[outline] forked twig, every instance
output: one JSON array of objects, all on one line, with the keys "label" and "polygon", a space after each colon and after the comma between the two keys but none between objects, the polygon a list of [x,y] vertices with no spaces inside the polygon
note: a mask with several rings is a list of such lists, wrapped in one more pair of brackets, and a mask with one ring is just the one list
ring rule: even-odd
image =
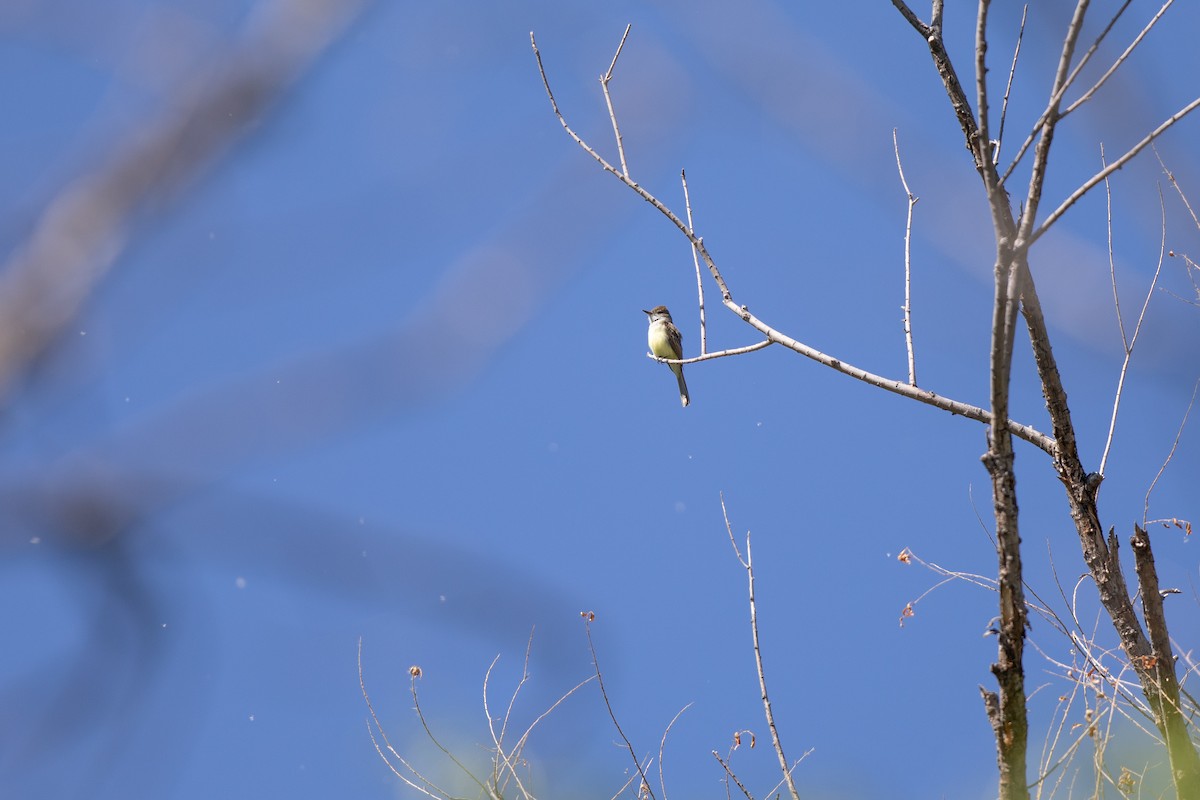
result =
[{"label": "forked twig", "polygon": [[919,198],[913,194],[907,183],[903,170],[898,144],[897,129],[893,127],[893,144],[900,179],[907,198],[907,209],[904,245],[904,287],[903,326],[907,353],[909,385],[917,386],[911,319],[911,237],[913,210]]},{"label": "forked twig", "polygon": [[[1107,216],[1108,248],[1111,281],[1115,308],[1124,352],[1123,362],[1119,374],[1110,421],[1110,425],[1098,471],[1099,476],[1104,475],[1115,432],[1115,426],[1124,388],[1125,381],[1132,354],[1145,319],[1150,300],[1154,293],[1161,271],[1166,250],[1166,218],[1165,203],[1160,186],[1159,193],[1161,216],[1161,232],[1160,249],[1156,269],[1137,319],[1132,336],[1127,335],[1120,306],[1117,282],[1115,274],[1115,260],[1112,237],[1112,200],[1110,183],[1106,177],[1105,184]],[[1103,158],[1103,146],[1101,152]]]},{"label": "forked twig", "polygon": [[631,28],[631,24],[628,24],[623,34],[613,59],[606,73],[600,77],[600,81],[613,128],[616,141],[622,174],[628,177],[629,173],[623,146],[623,141],[617,121],[608,86],[612,78],[613,71]]},{"label": "forked twig", "polygon": [[751,631],[757,673],[761,694],[761,699],[773,746],[786,784],[793,800],[799,800],[799,795],[791,773],[799,762],[789,766],[782,747],[768,694],[758,629],[755,591],[755,578],[752,559],[750,535],[747,531],[745,542],[745,557],[743,558],[733,534],[723,495],[721,501],[723,516],[731,543],[739,561],[747,572]]}]

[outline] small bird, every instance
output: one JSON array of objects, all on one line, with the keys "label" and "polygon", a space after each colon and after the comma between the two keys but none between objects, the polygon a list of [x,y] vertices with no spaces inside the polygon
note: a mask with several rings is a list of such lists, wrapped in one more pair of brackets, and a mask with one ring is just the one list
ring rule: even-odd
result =
[{"label": "small bird", "polygon": [[[680,332],[674,324],[667,308],[660,304],[651,310],[642,310],[649,318],[648,343],[651,353],[659,358],[676,359],[683,359],[682,340]],[[681,405],[685,407],[689,405],[690,400],[681,364],[667,364],[676,376],[680,395]]]}]

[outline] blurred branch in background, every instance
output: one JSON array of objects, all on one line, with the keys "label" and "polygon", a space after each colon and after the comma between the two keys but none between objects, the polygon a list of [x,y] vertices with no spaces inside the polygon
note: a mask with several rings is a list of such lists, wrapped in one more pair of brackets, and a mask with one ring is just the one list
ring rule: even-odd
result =
[{"label": "blurred branch in background", "polygon": [[0,398],[6,399],[14,384],[55,342],[123,250],[128,231],[140,211],[164,198],[199,171],[260,119],[272,103],[348,24],[362,4],[362,0],[282,0],[262,4],[235,45],[174,93],[179,99],[140,131],[130,131],[93,171],[76,179],[48,204],[27,241],[13,252],[0,270]]}]

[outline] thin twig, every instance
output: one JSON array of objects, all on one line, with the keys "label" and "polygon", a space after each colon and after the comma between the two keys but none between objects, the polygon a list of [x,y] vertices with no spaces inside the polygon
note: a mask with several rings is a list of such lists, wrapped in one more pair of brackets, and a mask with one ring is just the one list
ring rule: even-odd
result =
[{"label": "thin twig", "polygon": [[[755,578],[752,559],[750,533],[747,532],[745,540],[745,559],[738,553],[739,561],[747,572],[750,616],[750,623],[757,674],[759,682],[764,713],[771,735],[773,747],[778,758],[784,781],[793,800],[799,800],[799,795],[791,773],[795,765],[789,766],[782,747],[768,693],[761,650],[757,617],[755,590]],[[734,543],[735,553],[737,548],[724,499],[722,494],[721,505],[727,532]]]},{"label": "thin twig", "polygon": [[919,198],[913,194],[907,183],[903,170],[898,144],[897,129],[893,127],[893,144],[900,179],[907,198],[907,211],[904,244],[904,290],[903,323],[908,363],[909,385],[917,386],[911,319],[911,237],[913,210]]},{"label": "thin twig", "polygon": [[699,356],[682,359],[667,359],[656,356],[651,353],[647,353],[648,357],[656,361],[667,364],[688,364],[747,353],[766,348],[775,342],[768,340],[751,345],[709,353]]},{"label": "thin twig", "polygon": [[623,140],[619,128],[608,86],[615,66],[631,28],[631,24],[628,24],[624,32],[612,61],[608,70],[600,79],[604,96],[613,128],[623,175],[629,176],[623,144]]},{"label": "thin twig", "polygon": [[[707,351],[706,326],[704,292],[699,254],[697,248],[692,244],[691,251],[693,258],[697,284],[700,327],[700,355],[705,355]],[[695,236],[691,204],[685,170],[681,170],[681,180],[684,196],[688,231],[691,237]]]},{"label": "thin twig", "polygon": [[726,760],[722,758],[716,750],[712,750],[712,754],[725,771],[728,778],[732,780],[739,789],[748,800],[755,800],[747,789],[733,772]]},{"label": "thin twig", "polygon": [[1110,425],[1098,471],[1099,476],[1104,475],[1115,432],[1115,426],[1123,392],[1128,369],[1147,311],[1150,300],[1154,293],[1161,271],[1166,250],[1166,220],[1165,201],[1159,186],[1159,192],[1161,219],[1161,230],[1160,249],[1156,269],[1137,319],[1132,336],[1127,337],[1120,306],[1115,270],[1115,260],[1112,241],[1111,188],[1106,178],[1108,245],[1111,279],[1114,301],[1124,352],[1123,362],[1119,374],[1110,421]]},{"label": "thin twig", "polygon": [[[1094,85],[1065,109],[1062,115],[1066,116],[1091,98],[1108,80],[1132,53],[1150,31],[1158,22],[1175,0],[1167,0],[1164,4],[1121,55],[1114,62],[1106,72],[1098,79]],[[1133,0],[1126,0],[1113,19],[1111,26],[1130,3]]]},{"label": "thin twig", "polygon": [[[1167,168],[1156,147],[1151,146],[1155,156],[1168,180],[1176,191],[1180,199],[1192,220],[1195,227],[1200,228],[1200,221],[1186,194],[1176,179],[1173,172]],[[1170,256],[1180,256],[1184,261],[1186,274],[1193,287],[1197,300],[1200,300],[1200,284],[1197,283],[1196,274],[1200,274],[1200,266],[1185,253],[1178,253],[1171,251]],[[1193,305],[1200,305],[1200,302],[1190,300],[1180,297],[1172,292],[1167,292],[1180,299]]]},{"label": "thin twig", "polygon": [[1167,168],[1156,147],[1151,147],[1164,173],[1171,184],[1175,189],[1189,214],[1195,226],[1200,230],[1200,221],[1188,198],[1178,183],[1172,171]]}]

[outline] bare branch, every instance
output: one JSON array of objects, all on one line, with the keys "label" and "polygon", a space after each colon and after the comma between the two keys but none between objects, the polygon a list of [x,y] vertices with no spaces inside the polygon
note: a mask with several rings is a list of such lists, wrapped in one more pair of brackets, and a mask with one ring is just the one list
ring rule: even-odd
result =
[{"label": "bare branch", "polygon": [[[722,304],[769,339],[819,363],[874,386],[976,421],[991,425],[991,414],[984,409],[944,397],[930,391],[876,375],[828,355],[779,332],[751,314],[746,306],[737,304],[726,282],[708,251],[702,238],[691,231],[686,223],[650,192],[617,170],[571,128],[562,114],[553,95],[534,36],[531,31],[531,44],[542,80],[554,113],[560,124],[570,137],[607,172],[615,177],[665,216],[694,246],[721,291]],[[1027,425],[1008,421],[1013,434],[1031,443],[1053,456],[1057,446],[1052,438]]]},{"label": "bare branch", "polygon": [[999,128],[996,138],[996,144],[994,149],[993,164],[997,164],[1003,140],[1007,109],[1023,39],[1028,9],[1027,2],[1023,7],[1022,17],[1011,63],[1010,70],[1002,102],[1002,108]]},{"label": "bare branch", "polygon": [[1106,179],[1108,246],[1111,279],[1114,301],[1124,352],[1123,362],[1119,374],[1110,421],[1110,425],[1098,471],[1099,476],[1104,477],[1107,462],[1114,436],[1117,417],[1123,393],[1124,385],[1133,350],[1136,345],[1147,311],[1150,300],[1154,293],[1161,271],[1166,250],[1166,219],[1165,202],[1160,187],[1159,192],[1161,219],[1161,230],[1160,249],[1156,269],[1137,319],[1132,337],[1127,337],[1119,301],[1112,241],[1111,192],[1108,180]]},{"label": "bare branch", "polygon": [[744,354],[766,348],[775,342],[766,340],[751,345],[709,353],[699,356],[683,359],[669,359],[656,356],[648,352],[647,357],[664,364],[688,364],[712,360],[719,358]]},{"label": "bare branch", "polygon": [[1027,247],[1037,238],[1030,236],[1039,207],[1047,170],[1050,151],[1060,117],[1060,106],[1063,94],[1068,86],[1070,65],[1090,0],[1077,0],[1077,5],[1064,38],[1051,94],[1051,99],[1043,115],[1044,123],[1034,151],[1034,163],[1032,167],[1027,196],[1021,214],[1017,236],[1017,247]]},{"label": "bare branch", "polygon": [[754,800],[753,797],[732,770],[728,762],[720,756],[718,752],[713,749],[712,754],[725,771],[728,778],[732,780],[742,793],[748,800]]},{"label": "bare branch", "polygon": [[[1064,117],[1089,100],[1107,81],[1113,75],[1161,18],[1175,0],[1167,0],[1164,4],[1133,41],[1091,88],[1068,106],[1062,113]],[[1110,30],[1117,18],[1133,0],[1126,0],[1100,38]]]}]

